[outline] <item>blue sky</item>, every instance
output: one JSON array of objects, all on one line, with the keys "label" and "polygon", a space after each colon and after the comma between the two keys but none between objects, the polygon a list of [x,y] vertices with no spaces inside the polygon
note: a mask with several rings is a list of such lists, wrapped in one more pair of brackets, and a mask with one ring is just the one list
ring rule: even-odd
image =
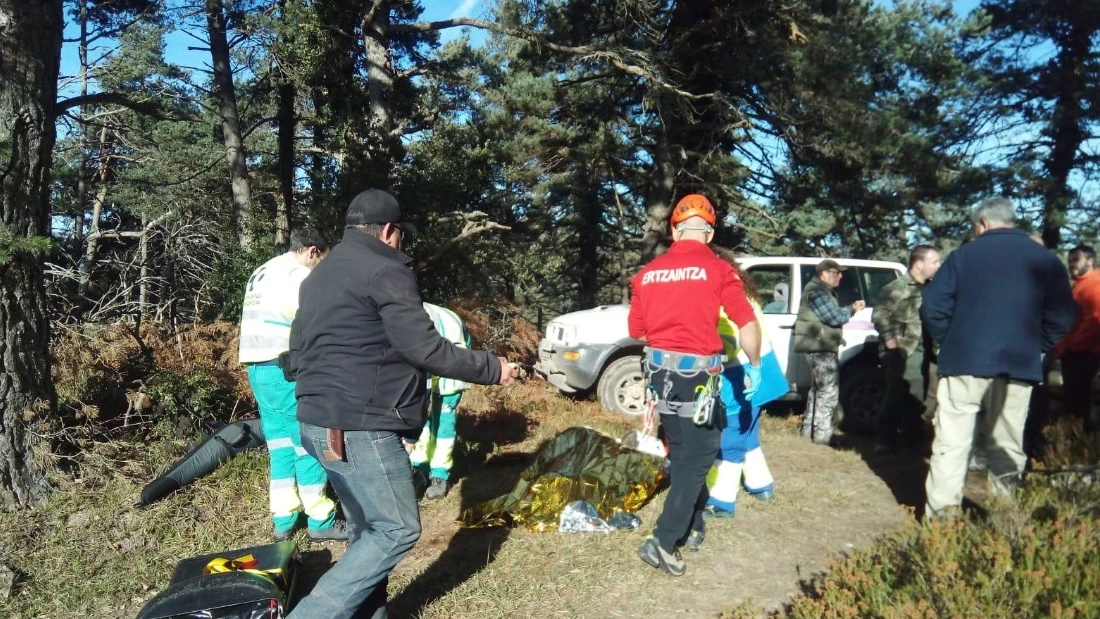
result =
[{"label": "blue sky", "polygon": [[[435,21],[461,17],[488,18],[485,0],[420,0],[424,10],[421,19],[427,21]],[[200,42],[184,32],[174,31],[166,37],[166,59],[171,63],[199,68],[208,66],[210,61],[209,52],[188,50],[188,47],[201,46]],[[79,72],[78,45],[74,42],[63,44],[61,70],[62,76],[76,76]],[[485,39],[485,33],[476,29],[452,28],[441,32],[441,43],[460,37],[464,30],[470,30],[471,42],[476,45]],[[104,41],[93,45],[89,52],[89,57],[93,60],[108,52],[114,46],[112,42]],[[66,22],[65,39],[76,39],[79,35],[79,27],[66,12]],[[67,95],[76,95],[75,86],[65,91]]]}]

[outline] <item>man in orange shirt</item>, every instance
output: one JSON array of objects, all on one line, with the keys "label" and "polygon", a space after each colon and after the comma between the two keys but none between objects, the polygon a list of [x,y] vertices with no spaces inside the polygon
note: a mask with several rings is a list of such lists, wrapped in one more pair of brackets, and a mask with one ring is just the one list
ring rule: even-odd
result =
[{"label": "man in orange shirt", "polygon": [[1095,431],[1100,421],[1092,415],[1092,383],[1100,366],[1100,269],[1096,269],[1096,254],[1092,247],[1082,244],[1072,249],[1068,255],[1069,271],[1074,280],[1073,295],[1079,307],[1079,314],[1074,324],[1055,350],[1055,357],[1061,359],[1064,384],[1064,402],[1067,412],[1071,415],[1084,420],[1087,429]]}]

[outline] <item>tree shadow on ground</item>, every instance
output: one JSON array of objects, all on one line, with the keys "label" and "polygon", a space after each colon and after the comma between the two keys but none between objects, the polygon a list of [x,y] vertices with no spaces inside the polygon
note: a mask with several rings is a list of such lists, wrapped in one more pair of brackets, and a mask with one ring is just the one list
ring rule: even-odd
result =
[{"label": "tree shadow on ground", "polygon": [[875,453],[875,437],[855,434],[845,434],[846,447],[858,453],[873,473],[881,479],[889,488],[898,504],[913,508],[915,517],[920,518],[923,512],[925,497],[924,486],[928,471],[927,457],[931,442],[922,436],[906,444],[897,447],[885,453]]},{"label": "tree shadow on ground", "polygon": [[299,553],[298,560],[299,564],[297,577],[294,587],[289,596],[291,608],[315,586],[321,577],[334,563],[332,556],[332,552],[328,547],[318,549],[312,549]]},{"label": "tree shadow on ground", "polygon": [[[462,481],[454,488],[462,494],[457,517],[464,511],[511,491],[523,470],[532,460],[535,454],[526,452],[500,452],[500,448],[520,443],[527,439],[532,421],[520,413],[497,407],[485,413],[474,415],[460,414],[457,421],[458,445],[451,483]],[[481,529],[458,529],[451,538],[446,548],[427,570],[420,574],[389,602],[389,611],[396,617],[410,617],[418,615],[420,611],[470,579],[493,562],[511,531],[507,526]]]},{"label": "tree shadow on ground", "polygon": [[[423,609],[472,578],[494,561],[511,531],[507,526],[479,529],[459,528],[450,540],[447,547],[428,569],[420,574],[389,602],[390,612],[396,617],[410,617],[418,615]],[[489,455],[468,446],[466,457],[456,461],[456,470],[463,482],[456,488],[462,493],[459,513],[511,491],[522,472],[532,461],[534,453],[510,453]]]},{"label": "tree shadow on ground", "polygon": [[[461,493],[459,513],[489,500],[510,492],[524,469],[533,460],[534,452],[500,452],[500,448],[526,441],[533,422],[521,413],[498,407],[477,415],[460,413],[457,422],[457,443],[452,478],[453,490]],[[427,569],[388,601],[388,609],[393,617],[410,617],[418,615],[423,608],[433,603],[477,574],[494,560],[510,533],[509,527],[479,529],[457,529],[443,552]],[[295,598],[300,599],[309,592],[320,578],[332,565],[331,552],[324,550],[303,553],[301,572]]]}]

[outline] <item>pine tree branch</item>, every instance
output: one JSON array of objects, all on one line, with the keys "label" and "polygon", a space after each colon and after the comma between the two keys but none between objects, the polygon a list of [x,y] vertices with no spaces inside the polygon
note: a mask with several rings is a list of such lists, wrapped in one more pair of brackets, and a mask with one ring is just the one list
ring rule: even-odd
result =
[{"label": "pine tree branch", "polygon": [[391,32],[399,33],[436,31],[456,27],[469,26],[529,41],[537,46],[558,53],[580,56],[582,60],[602,60],[621,71],[641,78],[689,100],[712,99],[716,97],[715,92],[701,95],[688,92],[667,81],[655,72],[637,64],[632,64],[623,60],[620,54],[590,46],[567,46],[548,41],[538,34],[504,26],[485,20],[462,17],[430,22],[420,22],[409,24],[396,24],[390,27]]},{"label": "pine tree branch", "polygon": [[155,228],[174,215],[174,210],[168,210],[160,216],[151,220],[141,230],[105,230],[92,232],[85,238],[85,242],[100,239],[140,238]]},{"label": "pine tree branch", "polygon": [[57,117],[67,110],[88,105],[97,105],[110,104],[122,106],[137,112],[160,120],[173,121],[195,121],[199,118],[191,114],[176,114],[164,109],[158,104],[146,101],[136,101],[121,93],[106,92],[78,96],[58,101],[53,112]]},{"label": "pine tree branch", "polygon": [[438,250],[431,256],[419,262],[416,268],[418,272],[423,270],[433,263],[439,260],[458,244],[471,238],[493,231],[510,231],[512,228],[488,219],[489,215],[481,211],[474,211],[470,212],[456,212],[440,218],[440,221],[453,220],[459,220],[463,222],[463,228],[458,235],[442,243]]}]

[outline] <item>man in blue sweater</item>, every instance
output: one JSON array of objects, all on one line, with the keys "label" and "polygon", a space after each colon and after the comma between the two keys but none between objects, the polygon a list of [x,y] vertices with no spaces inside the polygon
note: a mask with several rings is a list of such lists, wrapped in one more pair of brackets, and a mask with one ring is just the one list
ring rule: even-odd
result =
[{"label": "man in blue sweater", "polygon": [[934,418],[935,435],[926,487],[925,517],[939,515],[960,506],[979,411],[985,409],[988,467],[993,493],[1007,494],[1017,483],[1027,461],[1022,446],[1031,388],[1042,380],[1041,359],[1064,336],[1075,319],[1077,307],[1071,295],[1067,270],[1051,252],[1031,240],[1025,232],[1015,228],[1015,208],[1008,199],[996,197],[983,200],[971,214],[976,239],[952,252],[930,284],[924,289],[920,315],[931,337],[940,347],[938,358],[938,409]]}]

